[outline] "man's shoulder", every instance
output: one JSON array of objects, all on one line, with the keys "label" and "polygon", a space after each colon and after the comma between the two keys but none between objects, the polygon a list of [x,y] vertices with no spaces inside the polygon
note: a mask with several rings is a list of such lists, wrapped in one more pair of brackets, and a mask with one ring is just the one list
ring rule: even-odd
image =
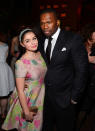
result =
[{"label": "man's shoulder", "polygon": [[62,28],[60,33],[63,34],[65,34],[65,36],[74,37],[76,35],[77,35],[79,34],[73,31],[67,31],[63,29]]},{"label": "man's shoulder", "polygon": [[81,35],[79,33],[71,31],[61,30],[60,34],[61,32],[61,35],[64,35],[65,39],[72,40],[77,38],[82,39]]}]

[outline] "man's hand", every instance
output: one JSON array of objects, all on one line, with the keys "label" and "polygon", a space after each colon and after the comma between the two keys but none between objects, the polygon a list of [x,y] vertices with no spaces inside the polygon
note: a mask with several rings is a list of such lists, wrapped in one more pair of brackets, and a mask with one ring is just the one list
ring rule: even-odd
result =
[{"label": "man's hand", "polygon": [[77,102],[71,99],[71,104],[77,104]]}]

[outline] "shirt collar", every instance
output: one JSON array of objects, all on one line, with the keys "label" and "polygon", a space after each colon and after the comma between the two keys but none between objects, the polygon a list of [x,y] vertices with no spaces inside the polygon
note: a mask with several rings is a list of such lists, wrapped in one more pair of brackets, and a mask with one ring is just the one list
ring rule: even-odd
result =
[{"label": "shirt collar", "polygon": [[56,33],[52,35],[52,38],[57,39],[61,29],[58,27],[57,31],[55,32]]}]

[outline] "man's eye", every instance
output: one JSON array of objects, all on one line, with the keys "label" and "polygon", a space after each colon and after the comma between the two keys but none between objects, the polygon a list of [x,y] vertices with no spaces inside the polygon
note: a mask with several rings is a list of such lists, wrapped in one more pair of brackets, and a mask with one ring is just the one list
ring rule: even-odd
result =
[{"label": "man's eye", "polygon": [[52,22],[47,22],[47,24],[50,24]]}]

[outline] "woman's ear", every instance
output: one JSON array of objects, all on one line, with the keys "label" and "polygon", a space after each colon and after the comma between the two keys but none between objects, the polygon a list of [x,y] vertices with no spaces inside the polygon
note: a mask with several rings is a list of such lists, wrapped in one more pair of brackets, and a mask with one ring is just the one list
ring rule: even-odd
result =
[{"label": "woman's ear", "polygon": [[25,47],[23,43],[21,41],[20,44],[22,47]]}]

